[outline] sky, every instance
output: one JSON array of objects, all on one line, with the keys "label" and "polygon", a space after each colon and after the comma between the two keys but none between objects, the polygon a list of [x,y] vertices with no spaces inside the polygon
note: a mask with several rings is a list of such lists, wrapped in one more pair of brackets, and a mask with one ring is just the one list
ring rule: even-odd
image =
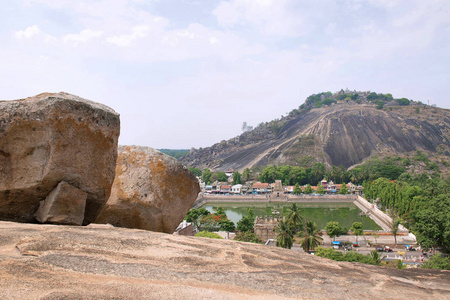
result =
[{"label": "sky", "polygon": [[390,93],[396,98],[404,97],[450,109],[450,1],[444,0],[202,0],[0,0],[0,100],[21,99],[44,92],[65,92],[108,105],[121,115],[121,132],[119,143],[123,145],[141,145],[156,148],[185,149],[204,147],[240,135],[243,121],[253,126],[279,118],[303,103],[309,95],[327,91],[335,92],[344,89]]}]

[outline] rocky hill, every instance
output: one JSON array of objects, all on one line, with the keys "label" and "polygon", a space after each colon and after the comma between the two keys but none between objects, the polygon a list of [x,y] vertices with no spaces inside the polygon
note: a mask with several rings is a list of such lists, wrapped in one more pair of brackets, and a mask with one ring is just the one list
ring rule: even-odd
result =
[{"label": "rocky hill", "polygon": [[210,147],[191,150],[189,154],[181,158],[182,162],[190,166],[224,171],[230,169],[241,170],[248,167],[276,164],[300,165],[303,157],[313,157],[317,162],[321,162],[328,166],[334,165],[348,168],[376,154],[381,155],[403,154],[417,150],[450,156],[450,110],[430,106],[404,98],[395,99],[389,94],[380,94],[365,92],[340,91],[334,94],[328,92],[310,96],[305,103],[281,119],[261,124],[254,129],[229,140],[218,143]]},{"label": "rocky hill", "polygon": [[291,250],[248,243],[202,238],[178,236],[141,230],[115,228],[109,225],[91,225],[83,227],[27,224],[0,222],[0,287],[2,299],[208,299],[364,299],[448,299],[450,295],[450,271],[417,269],[398,270],[356,263],[334,261]]}]

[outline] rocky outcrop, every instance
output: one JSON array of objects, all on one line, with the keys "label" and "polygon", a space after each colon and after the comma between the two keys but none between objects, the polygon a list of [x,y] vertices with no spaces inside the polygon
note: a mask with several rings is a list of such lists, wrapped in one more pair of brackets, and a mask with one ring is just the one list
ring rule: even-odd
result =
[{"label": "rocky outcrop", "polygon": [[161,232],[172,233],[177,227],[191,207],[200,192],[198,181],[192,173],[175,159],[156,150],[148,147],[134,146],[120,146],[117,162],[115,178],[110,198],[95,223],[109,223],[115,226],[143,229]]},{"label": "rocky outcrop", "polygon": [[120,130],[119,115],[106,106],[65,93],[52,94],[47,93],[21,100],[0,102],[0,219],[27,222],[35,221],[34,215],[40,204],[60,182],[63,181],[87,193],[83,225],[94,221],[109,197],[111,187],[114,177],[118,138]]},{"label": "rocky outcrop", "polygon": [[70,185],[62,180],[58,185],[47,197],[46,199],[40,202],[40,206],[34,217],[41,223],[53,223],[71,225],[82,225],[84,218],[87,194],[83,191]]},{"label": "rocky outcrop", "polygon": [[346,168],[362,162],[373,155],[389,155],[402,154],[418,150],[434,153],[443,148],[446,155],[450,155],[450,110],[424,106],[390,107],[383,110],[377,109],[372,105],[341,104],[333,106],[313,109],[294,114],[258,127],[252,131],[244,133],[236,138],[216,144],[210,147],[191,151],[188,155],[181,158],[182,163],[199,168],[210,168],[224,171],[229,169],[242,170],[248,167],[274,164],[276,165],[285,164],[298,165],[297,160],[304,156],[311,156],[328,166],[342,166]]},{"label": "rocky outcrop", "polygon": [[93,224],[83,227],[25,224],[0,221],[0,287],[2,299],[201,299],[209,298],[220,299],[284,299],[288,298],[319,299],[450,299],[450,271],[415,269],[399,270],[355,263],[333,261],[296,251],[262,245],[224,240],[179,236]]}]

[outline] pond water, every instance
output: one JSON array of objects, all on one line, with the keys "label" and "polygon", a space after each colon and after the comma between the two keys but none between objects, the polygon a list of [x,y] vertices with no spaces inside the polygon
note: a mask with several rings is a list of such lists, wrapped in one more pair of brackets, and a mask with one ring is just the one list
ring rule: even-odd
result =
[{"label": "pond water", "polygon": [[[324,229],[327,223],[331,221],[337,221],[343,227],[350,228],[353,222],[362,222],[364,230],[379,230],[381,229],[373,220],[366,216],[361,214],[359,209],[353,203],[297,203],[297,206],[300,207],[301,215],[308,221],[313,221],[317,224],[319,228]],[[278,211],[281,215],[286,215],[289,204],[278,204],[274,203],[270,204],[264,203],[206,203],[203,207],[213,213],[218,206],[224,208],[228,218],[236,224],[241,218],[247,214],[248,208],[252,208],[255,216],[264,216],[271,215],[274,210]]]}]

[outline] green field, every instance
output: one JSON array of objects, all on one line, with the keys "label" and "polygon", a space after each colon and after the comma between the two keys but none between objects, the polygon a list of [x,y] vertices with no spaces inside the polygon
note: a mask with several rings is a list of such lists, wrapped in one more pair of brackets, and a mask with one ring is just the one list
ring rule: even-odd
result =
[{"label": "green field", "polygon": [[[370,218],[360,214],[360,210],[356,206],[351,203],[297,203],[301,210],[301,215],[309,221],[314,221],[323,230],[329,221],[337,221],[342,226],[346,228],[350,228],[353,222],[362,222],[365,230],[380,230],[381,228],[372,220]],[[276,210],[285,216],[286,212],[286,208],[290,205],[284,204],[271,204],[269,205],[265,203],[206,203],[203,207],[214,213],[214,209],[220,206],[224,208],[229,219],[233,221],[236,224],[246,213],[248,208],[252,208],[254,212],[255,216],[263,216],[272,215],[273,210]]]}]

